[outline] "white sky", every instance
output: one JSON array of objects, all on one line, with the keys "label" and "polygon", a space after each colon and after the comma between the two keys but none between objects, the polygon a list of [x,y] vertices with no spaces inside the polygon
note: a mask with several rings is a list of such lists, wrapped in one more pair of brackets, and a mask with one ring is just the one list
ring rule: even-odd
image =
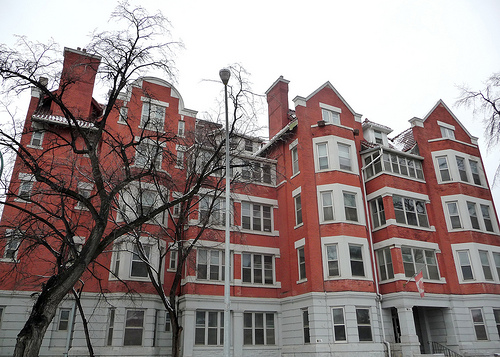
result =
[{"label": "white sky", "polygon": [[[453,0],[333,1],[254,0],[250,1],[190,0],[143,0],[139,3],[153,12],[159,8],[172,24],[173,39],[181,39],[185,46],[176,59],[178,74],[176,87],[183,97],[186,107],[201,112],[215,108],[214,99],[219,93],[221,86],[203,79],[218,79],[218,71],[229,64],[240,63],[250,72],[254,90],[262,94],[281,75],[290,81],[290,100],[299,95],[305,97],[327,81],[332,83],[354,110],[371,120],[393,128],[393,136],[409,127],[408,119],[425,116],[439,99],[443,99],[472,135],[479,137],[485,167],[491,185],[494,172],[500,161],[500,148],[487,152],[483,141],[484,127],[480,119],[473,119],[472,110],[454,107],[459,94],[458,85],[465,84],[478,90],[492,73],[500,71],[500,0]],[[104,29],[116,2],[107,0],[52,0],[43,2],[31,0],[0,0],[0,43],[15,44],[14,34],[27,36],[32,40],[44,42],[52,37],[62,47],[84,47],[89,41],[89,33],[96,28]],[[29,98],[26,94],[19,103],[19,115],[25,115]],[[500,210],[500,186],[493,189],[496,206]],[[0,112],[0,120],[5,120],[5,114]]]}]

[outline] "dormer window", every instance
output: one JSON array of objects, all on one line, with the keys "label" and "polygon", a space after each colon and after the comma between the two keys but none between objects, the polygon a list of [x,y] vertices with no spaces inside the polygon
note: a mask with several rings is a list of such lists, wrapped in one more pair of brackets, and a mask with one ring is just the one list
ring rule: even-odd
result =
[{"label": "dormer window", "polygon": [[374,131],[375,143],[379,144],[383,144],[383,135],[381,131],[375,130]]},{"label": "dormer window", "polygon": [[245,151],[249,152],[253,152],[253,141],[249,139],[245,139],[244,143],[245,145]]}]

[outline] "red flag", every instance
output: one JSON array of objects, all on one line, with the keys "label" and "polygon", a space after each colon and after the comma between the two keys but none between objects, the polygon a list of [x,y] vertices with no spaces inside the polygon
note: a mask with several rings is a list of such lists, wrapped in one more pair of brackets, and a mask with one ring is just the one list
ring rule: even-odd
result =
[{"label": "red flag", "polygon": [[425,293],[424,290],[423,274],[421,270],[415,277],[415,280],[417,288],[420,294],[421,298],[423,298]]}]

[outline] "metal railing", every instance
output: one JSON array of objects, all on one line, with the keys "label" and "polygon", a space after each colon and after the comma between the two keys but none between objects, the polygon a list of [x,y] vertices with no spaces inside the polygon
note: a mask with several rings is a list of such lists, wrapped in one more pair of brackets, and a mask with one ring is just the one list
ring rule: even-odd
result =
[{"label": "metal railing", "polygon": [[432,349],[433,353],[441,353],[445,355],[443,356],[450,357],[463,357],[463,356],[453,351],[447,347],[437,342],[432,342]]}]

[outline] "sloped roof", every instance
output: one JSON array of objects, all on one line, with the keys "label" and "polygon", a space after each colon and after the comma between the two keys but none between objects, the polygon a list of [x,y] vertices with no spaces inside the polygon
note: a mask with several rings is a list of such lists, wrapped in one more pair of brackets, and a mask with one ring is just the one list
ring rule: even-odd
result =
[{"label": "sloped roof", "polygon": [[[63,116],[57,116],[45,112],[37,111],[32,115],[32,120],[44,122],[57,125],[68,126],[75,126],[70,120]],[[81,120],[76,120],[78,126],[85,129],[95,129],[94,122],[85,121]]]},{"label": "sloped roof", "polygon": [[393,138],[389,140],[391,140],[395,148],[401,151],[405,152],[410,150],[415,146],[416,142],[414,137],[413,134],[412,128],[409,128],[404,131]]},{"label": "sloped roof", "polygon": [[374,127],[381,130],[382,131],[387,133],[388,134],[392,132],[393,131],[392,128],[389,127],[378,123],[376,123],[365,118],[365,119],[362,124],[363,129],[366,127]]}]

